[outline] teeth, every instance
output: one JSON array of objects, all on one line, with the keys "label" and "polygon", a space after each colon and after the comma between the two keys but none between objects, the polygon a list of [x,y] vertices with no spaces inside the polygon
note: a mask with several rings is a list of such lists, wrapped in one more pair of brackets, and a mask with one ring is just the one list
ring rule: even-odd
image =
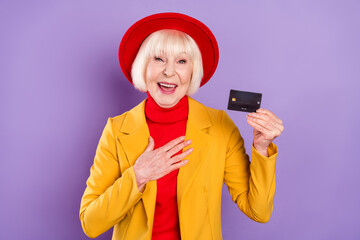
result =
[{"label": "teeth", "polygon": [[171,88],[176,87],[176,85],[163,83],[159,83],[160,85],[166,87]]}]

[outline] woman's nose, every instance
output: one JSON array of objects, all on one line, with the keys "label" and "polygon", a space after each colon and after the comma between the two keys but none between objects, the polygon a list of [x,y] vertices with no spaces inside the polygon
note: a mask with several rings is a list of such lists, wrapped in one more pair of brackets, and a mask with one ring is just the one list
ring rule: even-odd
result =
[{"label": "woman's nose", "polygon": [[174,75],[175,73],[175,68],[174,63],[170,62],[167,62],[165,66],[164,73],[167,77],[170,77]]}]

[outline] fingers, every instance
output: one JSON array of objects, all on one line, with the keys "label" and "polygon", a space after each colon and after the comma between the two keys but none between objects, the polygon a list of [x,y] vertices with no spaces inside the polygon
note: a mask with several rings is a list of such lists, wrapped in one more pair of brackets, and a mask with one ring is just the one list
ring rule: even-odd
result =
[{"label": "fingers", "polygon": [[166,152],[168,151],[181,142],[184,141],[185,137],[186,136],[182,136],[180,137],[179,137],[169,142],[163,146],[159,148],[160,151],[164,151]]},{"label": "fingers", "polygon": [[148,152],[153,150],[155,145],[154,140],[151,136],[149,138],[149,142],[145,150],[145,152]]},{"label": "fingers", "polygon": [[281,126],[281,125],[271,117],[262,113],[263,114],[257,113],[251,113],[247,115],[247,117],[248,119],[253,121],[257,123],[263,127],[271,131],[275,130],[279,130],[280,132]]},{"label": "fingers", "polygon": [[270,130],[265,128],[261,125],[258,123],[254,122],[254,120],[252,119],[248,119],[248,121],[249,125],[263,134],[265,139],[270,140],[275,138]]},{"label": "fingers", "polygon": [[282,124],[282,121],[274,115],[271,111],[264,109],[258,109],[258,112],[254,113],[251,113],[247,115],[247,118],[252,120],[257,123],[270,130],[274,130],[274,128],[279,131],[281,132],[285,129],[284,128]]},{"label": "fingers", "polygon": [[255,113],[251,113],[247,115],[248,122],[250,126],[251,126],[256,130],[260,132],[261,132],[265,139],[270,140],[272,140],[279,136],[280,136],[284,129],[283,122],[279,118],[278,119],[274,113],[268,110],[264,109],[258,109]]},{"label": "fingers", "polygon": [[138,162],[144,162],[144,167],[150,172],[149,179],[155,180],[160,178],[165,175],[185,165],[189,161],[187,160],[180,161],[190,154],[194,149],[190,148],[185,151],[178,154],[177,153],[183,149],[191,144],[191,140],[184,141],[184,136],[179,137],[169,142],[163,146],[159,148],[154,150],[154,140],[150,135],[148,145],[145,150],[146,154],[141,155],[143,159]]},{"label": "fingers", "polygon": [[193,140],[189,140],[185,141],[181,143],[178,144],[168,151],[168,157],[171,157],[176,154],[176,153],[180,151],[184,148],[190,145],[192,141]]},{"label": "fingers", "polygon": [[280,136],[281,133],[283,129],[282,130],[278,128],[273,126],[268,122],[265,121],[261,119],[251,118],[253,117],[248,117],[248,121],[249,125],[263,134],[264,138],[268,140],[272,140],[279,136]]},{"label": "fingers", "polygon": [[269,110],[261,108],[259,110],[258,108],[256,112],[259,113],[263,113],[271,117],[277,122],[282,125],[283,124],[282,120],[279,119],[274,113]]},{"label": "fingers", "polygon": [[271,131],[274,127],[269,120],[269,117],[267,116],[254,113],[250,113],[247,117],[248,119],[253,121],[254,122],[258,124],[264,128]]},{"label": "fingers", "polygon": [[171,172],[184,166],[190,161],[188,160],[185,160],[181,161],[170,166],[169,170],[171,170],[168,172]]},{"label": "fingers", "polygon": [[168,163],[173,164],[183,159],[193,152],[193,148],[190,148],[180,154],[177,155],[171,158],[170,157],[170,162]]}]

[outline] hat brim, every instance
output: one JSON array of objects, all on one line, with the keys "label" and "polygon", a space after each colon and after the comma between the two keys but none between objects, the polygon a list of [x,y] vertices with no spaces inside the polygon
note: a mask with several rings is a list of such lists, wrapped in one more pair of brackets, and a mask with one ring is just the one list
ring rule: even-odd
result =
[{"label": "hat brim", "polygon": [[119,46],[119,60],[122,71],[128,80],[132,83],[131,72],[132,64],[143,41],[153,32],[164,29],[172,29],[184,32],[193,38],[200,50],[202,57],[204,74],[200,86],[201,86],[208,82],[211,77],[214,73],[217,67],[219,56],[219,51],[217,42],[214,36],[208,27],[198,20],[183,14],[175,13],[159,13],[144,18],[133,24],[124,35]]}]

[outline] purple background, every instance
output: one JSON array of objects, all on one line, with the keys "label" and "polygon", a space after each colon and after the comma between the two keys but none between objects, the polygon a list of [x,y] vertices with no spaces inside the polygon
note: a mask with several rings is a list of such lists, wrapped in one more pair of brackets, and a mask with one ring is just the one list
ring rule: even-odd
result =
[{"label": "purple background", "polygon": [[[208,106],[226,110],[229,89],[263,92],[263,107],[273,111],[284,121],[285,131],[275,142],[279,148],[277,168],[277,186],[272,218],[268,224],[256,223],[247,218],[232,201],[226,187],[223,192],[222,217],[224,239],[360,239],[359,221],[360,207],[359,166],[359,125],[360,35],[359,31],[360,13],[360,1],[318,1],[314,0],[298,1],[194,1],[190,0],[178,1],[169,0],[103,1],[86,0],[74,1],[1,1],[0,6],[0,99],[1,108],[0,215],[0,239],[87,239],[82,230],[78,216],[81,198],[101,133],[108,117],[118,115],[138,104],[146,95],[133,89],[122,74],[117,57],[118,46],[122,36],[128,27],[140,18],[157,12],[174,11],[190,15],[204,22],[213,32],[217,38],[220,50],[219,66],[211,81],[193,97]],[[241,131],[249,152],[252,140],[252,129],[246,122],[245,113],[227,111]],[[111,230],[97,239],[111,239]]]}]

